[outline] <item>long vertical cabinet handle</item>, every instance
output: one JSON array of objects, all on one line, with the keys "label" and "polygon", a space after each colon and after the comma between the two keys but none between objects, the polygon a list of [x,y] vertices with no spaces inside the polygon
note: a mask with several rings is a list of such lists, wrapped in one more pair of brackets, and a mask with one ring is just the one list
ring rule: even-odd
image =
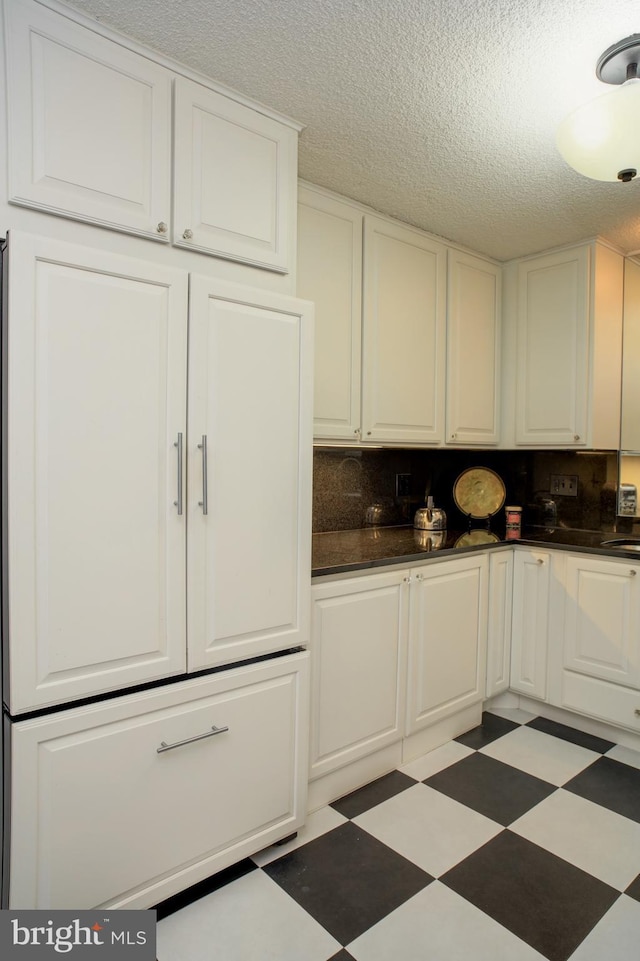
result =
[{"label": "long vertical cabinet handle", "polygon": [[180,431],[177,436],[177,441],[173,444],[177,449],[177,499],[174,504],[177,508],[178,515],[183,515],[183,435]]},{"label": "long vertical cabinet handle", "polygon": [[202,500],[197,503],[201,506],[203,515],[208,515],[208,486],[207,463],[207,435],[202,435],[201,443],[197,445],[202,454]]}]

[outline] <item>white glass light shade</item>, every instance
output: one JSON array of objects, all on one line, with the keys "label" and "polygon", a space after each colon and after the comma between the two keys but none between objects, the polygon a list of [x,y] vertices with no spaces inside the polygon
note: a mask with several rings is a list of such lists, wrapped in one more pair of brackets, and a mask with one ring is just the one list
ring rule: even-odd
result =
[{"label": "white glass light shade", "polygon": [[557,147],[568,164],[584,176],[601,181],[617,181],[619,172],[624,170],[636,169],[640,181],[640,77],[629,80],[607,93],[580,107],[567,116],[557,130]]}]

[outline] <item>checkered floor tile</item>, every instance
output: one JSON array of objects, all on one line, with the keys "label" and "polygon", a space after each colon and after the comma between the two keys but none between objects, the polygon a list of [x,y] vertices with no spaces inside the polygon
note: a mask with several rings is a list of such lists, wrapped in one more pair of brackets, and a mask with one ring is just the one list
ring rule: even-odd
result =
[{"label": "checkered floor tile", "polygon": [[483,715],[483,725],[312,815],[296,838],[267,850],[158,907],[158,961],[360,961],[494,961],[500,957],[512,961],[629,961],[640,942],[640,754],[551,721],[503,712]]}]

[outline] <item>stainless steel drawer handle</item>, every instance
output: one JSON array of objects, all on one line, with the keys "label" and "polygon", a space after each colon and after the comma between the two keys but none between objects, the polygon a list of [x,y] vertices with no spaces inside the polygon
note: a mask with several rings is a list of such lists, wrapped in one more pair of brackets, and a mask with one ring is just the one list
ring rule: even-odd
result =
[{"label": "stainless steel drawer handle", "polygon": [[183,481],[182,477],[183,473],[183,434],[179,432],[177,440],[174,444],[174,447],[177,448],[178,455],[177,462],[177,500],[173,502],[177,509],[178,516],[183,514]]},{"label": "stainless steel drawer handle", "polygon": [[207,466],[207,435],[202,435],[202,439],[201,443],[197,445],[202,454],[202,500],[198,502],[202,509],[203,516],[208,514],[208,489]]},{"label": "stainless steel drawer handle", "polygon": [[164,741],[161,742],[161,746],[157,749],[157,753],[162,753],[177,748],[205,739],[209,738],[221,733],[227,732],[230,728],[227,726],[219,727],[213,726],[210,731],[172,744],[168,744]]}]

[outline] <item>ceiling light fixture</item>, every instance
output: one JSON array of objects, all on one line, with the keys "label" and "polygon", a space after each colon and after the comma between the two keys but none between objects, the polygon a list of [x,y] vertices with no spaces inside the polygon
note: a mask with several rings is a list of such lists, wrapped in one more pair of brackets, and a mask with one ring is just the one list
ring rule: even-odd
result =
[{"label": "ceiling light fixture", "polygon": [[616,89],[602,95],[573,111],[560,125],[557,132],[557,146],[565,161],[579,173],[594,180],[631,182],[637,176],[640,166],[640,34],[635,34],[607,48],[596,64],[596,75],[602,82],[618,85]]}]

